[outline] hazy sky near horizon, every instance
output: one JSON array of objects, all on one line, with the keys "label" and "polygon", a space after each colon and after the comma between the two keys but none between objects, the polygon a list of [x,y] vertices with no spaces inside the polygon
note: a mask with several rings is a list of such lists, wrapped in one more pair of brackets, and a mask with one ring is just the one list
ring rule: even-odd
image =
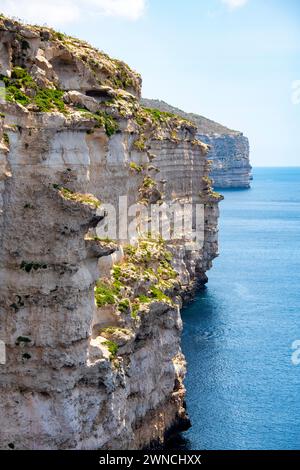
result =
[{"label": "hazy sky near horizon", "polygon": [[143,75],[143,97],[162,99],[186,111],[195,112],[235,129],[241,130],[250,140],[252,164],[256,166],[300,166],[300,0],[75,0],[0,0],[0,11],[28,21],[53,26],[66,33],[86,40],[113,56],[122,59]]}]

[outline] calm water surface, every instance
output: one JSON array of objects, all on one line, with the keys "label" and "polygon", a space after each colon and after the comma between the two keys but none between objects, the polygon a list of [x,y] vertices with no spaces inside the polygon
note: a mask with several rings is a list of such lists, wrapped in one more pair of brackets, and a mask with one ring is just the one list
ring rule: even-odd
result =
[{"label": "calm water surface", "polygon": [[221,204],[220,235],[220,255],[209,274],[209,285],[183,313],[184,326],[183,349],[188,362],[187,389],[187,404],[193,427],[183,435],[189,449],[300,449],[300,366],[293,366],[291,359],[293,341],[300,338],[300,169],[282,169],[255,169],[252,190],[228,190],[223,192],[225,199]]}]

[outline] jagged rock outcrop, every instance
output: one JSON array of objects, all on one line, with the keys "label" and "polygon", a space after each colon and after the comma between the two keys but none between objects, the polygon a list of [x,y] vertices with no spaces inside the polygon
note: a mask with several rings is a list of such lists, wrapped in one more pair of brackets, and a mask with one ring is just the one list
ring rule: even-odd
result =
[{"label": "jagged rock outcrop", "polygon": [[[217,227],[219,195],[211,191],[208,180],[207,146],[196,139],[196,128],[192,123],[175,116],[153,113],[139,107],[141,77],[123,63],[112,59],[85,43],[45,28],[31,27],[0,17],[1,50],[0,55],[1,78],[6,85],[6,102],[1,104],[0,129],[0,340],[5,342],[7,363],[0,366],[0,447],[4,449],[137,449],[164,442],[169,433],[188,426],[184,403],[185,361],[180,348],[181,328],[180,308],[182,295],[188,295],[197,282],[206,282],[206,272],[217,253]],[[203,208],[203,244],[185,248],[191,240],[176,239],[166,242],[159,238],[141,237],[139,241],[117,235],[114,241],[99,237],[98,230],[109,218],[107,204],[118,206],[120,196],[128,196],[128,206],[138,202],[146,209],[151,204],[159,208],[167,201],[199,203]]]},{"label": "jagged rock outcrop", "polygon": [[211,170],[210,175],[213,181],[214,188],[249,188],[251,179],[251,167],[249,159],[249,142],[242,132],[235,131],[228,128],[197,114],[192,113],[188,113],[169,105],[163,101],[147,99],[142,99],[142,104],[147,107],[177,114],[195,123],[198,129],[197,138],[210,146],[208,157],[211,161]]}]

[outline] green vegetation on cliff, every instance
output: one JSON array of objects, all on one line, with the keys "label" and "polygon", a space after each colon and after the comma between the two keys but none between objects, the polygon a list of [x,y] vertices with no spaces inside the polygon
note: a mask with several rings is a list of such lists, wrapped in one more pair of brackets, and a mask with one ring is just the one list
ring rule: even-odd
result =
[{"label": "green vegetation on cliff", "polygon": [[111,278],[100,280],[95,289],[95,302],[98,307],[102,307],[106,305],[115,305],[119,312],[124,313],[131,312],[133,319],[137,316],[142,306],[156,302],[163,302],[172,305],[172,301],[168,293],[172,291],[177,284],[177,274],[171,265],[172,255],[166,248],[165,243],[160,237],[154,238],[149,236],[139,240],[136,246],[128,245],[124,247],[124,251],[125,257],[121,262],[113,266]]},{"label": "green vegetation on cliff", "polygon": [[98,281],[98,282],[95,288],[95,299],[97,307],[102,307],[108,305],[112,305],[116,303],[117,301],[117,297],[119,293],[117,289],[109,283]]},{"label": "green vegetation on cliff", "polygon": [[162,112],[174,114],[182,118],[192,122],[197,126],[199,133],[208,134],[212,134],[216,133],[221,134],[227,134],[236,135],[240,134],[240,132],[230,129],[222,125],[200,115],[193,113],[187,113],[178,108],[172,106],[165,102],[161,100],[153,99],[147,99],[143,98],[141,101],[142,105],[148,108],[156,110],[158,109]]},{"label": "green vegetation on cliff", "polygon": [[94,195],[90,194],[85,194],[77,192],[75,192],[65,187],[63,187],[57,184],[53,184],[53,188],[59,191],[60,196],[67,200],[68,200],[91,206],[95,208],[99,208],[101,205],[101,203]]},{"label": "green vegetation on cliff", "polygon": [[35,105],[37,111],[44,112],[59,111],[64,113],[66,110],[63,100],[63,96],[64,92],[62,90],[49,88],[42,88],[38,87],[31,75],[22,67],[17,66],[12,69],[11,78],[2,75],[0,78],[6,86],[6,99],[10,102],[16,102],[22,105],[22,106]]},{"label": "green vegetation on cliff", "polygon": [[103,343],[103,345],[105,345],[107,347],[110,354],[110,358],[112,359],[116,358],[118,351],[118,345],[114,342],[110,340],[108,340]]}]

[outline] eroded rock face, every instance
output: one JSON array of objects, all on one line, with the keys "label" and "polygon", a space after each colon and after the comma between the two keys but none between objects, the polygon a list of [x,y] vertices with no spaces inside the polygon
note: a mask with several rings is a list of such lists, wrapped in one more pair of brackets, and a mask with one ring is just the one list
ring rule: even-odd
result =
[{"label": "eroded rock face", "polygon": [[250,188],[251,172],[252,168],[249,162],[249,141],[242,133],[230,134],[215,134],[209,135],[198,133],[197,137],[207,144],[211,147],[208,156],[212,163],[212,167],[210,175],[213,181],[214,188]]},{"label": "eroded rock face", "polygon": [[210,146],[208,157],[211,161],[211,167],[210,176],[213,181],[214,188],[249,188],[252,177],[251,172],[249,142],[247,138],[241,132],[235,131],[199,115],[182,111],[160,100],[142,99],[142,104],[151,108],[156,108],[166,112],[172,112],[181,116],[194,122],[198,129],[197,136],[198,139]]},{"label": "eroded rock face", "polygon": [[[208,169],[205,145],[195,139],[196,127],[177,117],[155,116],[139,107],[140,77],[124,64],[94,50],[89,45],[44,28],[28,27],[7,19],[0,19],[1,50],[0,59],[2,78],[6,83],[8,102],[1,105],[0,126],[0,340],[5,342],[7,363],[0,366],[0,448],[26,449],[137,449],[163,442],[170,432],[187,427],[189,423],[184,406],[184,389],[185,361],[180,348],[182,323],[180,315],[181,295],[188,295],[197,283],[206,281],[206,272],[217,253],[218,196],[211,191],[206,180]],[[117,206],[120,196],[128,196],[128,205],[141,201],[146,208],[150,203],[159,206],[164,201],[198,202],[204,206],[204,243],[201,249],[186,250],[187,239],[167,243],[152,241],[151,255],[138,252],[142,262],[133,264],[134,277],[126,277],[130,259],[121,246],[132,240],[100,240],[95,234],[96,227],[107,219],[105,204]],[[116,281],[111,269],[115,265],[120,270],[117,291],[95,303],[95,285],[100,278],[108,284]],[[164,287],[156,285],[163,279]],[[144,279],[146,269],[150,279]],[[146,290],[155,287],[151,295]]]}]

